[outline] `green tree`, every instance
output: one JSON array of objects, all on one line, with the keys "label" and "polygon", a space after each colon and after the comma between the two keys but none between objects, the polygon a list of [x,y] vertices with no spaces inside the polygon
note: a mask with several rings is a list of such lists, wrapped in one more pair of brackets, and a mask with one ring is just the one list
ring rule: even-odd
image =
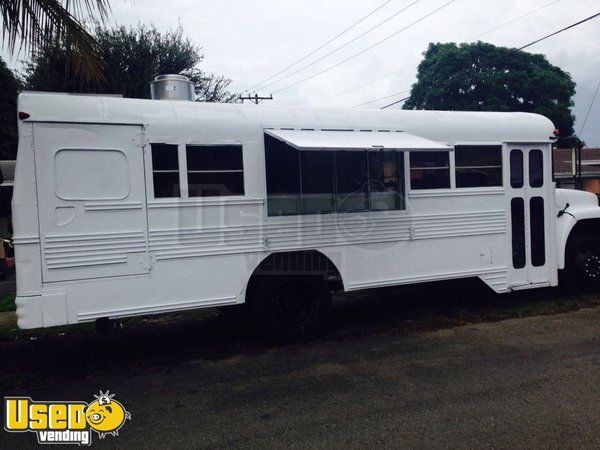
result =
[{"label": "green tree", "polygon": [[471,44],[440,43],[430,44],[418,68],[417,81],[412,87],[410,98],[404,103],[404,109],[502,111],[518,111],[542,114],[552,120],[563,136],[573,135],[574,117],[570,109],[573,105],[572,97],[575,93],[575,84],[568,73],[549,63],[543,55],[528,53],[481,42]]},{"label": "green tree", "polygon": [[18,141],[17,130],[17,116],[16,107],[18,92],[21,88],[19,80],[7,66],[4,60],[0,59],[0,84],[2,88],[0,91],[0,159],[15,159]]},{"label": "green tree", "polygon": [[185,37],[181,27],[165,33],[160,32],[154,27],[141,24],[134,28],[121,27],[109,29],[98,26],[94,34],[98,44],[98,53],[104,65],[105,82],[99,85],[82,75],[65,70],[65,62],[69,57],[69,47],[63,43],[59,45],[48,45],[25,67],[24,80],[27,89],[60,92],[121,94],[125,97],[136,98],[150,98],[150,83],[157,75],[171,73],[188,75],[195,85],[199,100],[215,102],[229,102],[235,99],[236,95],[226,90],[231,81],[224,77],[207,73],[198,68],[203,59],[201,49],[192,43],[190,39]]},{"label": "green tree", "polygon": [[97,44],[94,38],[86,29],[81,20],[94,17],[103,21],[108,17],[110,8],[108,0],[0,0],[0,12],[3,24],[3,40],[6,47],[12,54],[17,47],[30,50],[33,55],[50,42],[63,41],[68,45],[74,58],[69,61],[69,66],[78,74],[82,74],[90,80],[99,83],[103,81],[101,65],[96,53]]}]

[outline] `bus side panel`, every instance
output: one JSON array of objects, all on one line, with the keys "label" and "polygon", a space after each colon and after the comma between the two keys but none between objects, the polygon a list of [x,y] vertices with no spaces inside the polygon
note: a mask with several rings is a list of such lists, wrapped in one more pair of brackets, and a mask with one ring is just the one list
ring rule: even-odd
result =
[{"label": "bus side panel", "polygon": [[12,220],[14,232],[13,238],[15,254],[17,293],[16,297],[18,325],[22,328],[33,328],[43,326],[42,306],[40,293],[41,287],[41,267],[39,229],[34,154],[33,124],[19,121],[19,141],[15,171],[13,196],[12,201]]}]

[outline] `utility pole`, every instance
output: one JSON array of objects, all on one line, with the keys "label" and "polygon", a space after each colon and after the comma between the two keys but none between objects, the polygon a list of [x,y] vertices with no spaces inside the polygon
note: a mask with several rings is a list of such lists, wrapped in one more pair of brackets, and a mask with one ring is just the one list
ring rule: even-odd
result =
[{"label": "utility pole", "polygon": [[242,102],[243,104],[245,100],[246,100],[250,101],[258,105],[261,101],[266,100],[273,100],[273,98],[272,94],[267,97],[263,96],[259,96],[256,92],[253,96],[251,95],[244,96],[240,95],[239,98]]}]

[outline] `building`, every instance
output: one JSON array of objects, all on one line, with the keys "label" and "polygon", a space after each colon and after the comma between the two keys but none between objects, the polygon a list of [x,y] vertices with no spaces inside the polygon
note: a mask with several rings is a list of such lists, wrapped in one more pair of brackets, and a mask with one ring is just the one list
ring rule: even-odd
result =
[{"label": "building", "polygon": [[554,149],[553,156],[554,179],[559,187],[566,188],[575,188],[584,190],[598,194],[600,194],[600,148],[585,147],[580,150],[572,149]]}]

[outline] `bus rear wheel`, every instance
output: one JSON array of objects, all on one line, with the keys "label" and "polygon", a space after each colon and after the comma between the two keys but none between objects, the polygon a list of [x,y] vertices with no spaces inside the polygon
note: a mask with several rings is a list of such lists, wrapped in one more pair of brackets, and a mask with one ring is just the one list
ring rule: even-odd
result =
[{"label": "bus rear wheel", "polygon": [[600,291],[600,238],[593,234],[585,233],[581,233],[573,236],[568,242],[565,255],[565,268],[560,272],[559,277],[560,284],[563,289],[569,293],[576,294],[587,294]]},{"label": "bus rear wheel", "polygon": [[324,332],[331,313],[331,295],[326,282],[322,276],[302,276],[274,275],[260,279],[255,287],[250,305],[254,323],[256,328],[262,335],[275,342],[294,342],[306,340],[316,337]]}]

